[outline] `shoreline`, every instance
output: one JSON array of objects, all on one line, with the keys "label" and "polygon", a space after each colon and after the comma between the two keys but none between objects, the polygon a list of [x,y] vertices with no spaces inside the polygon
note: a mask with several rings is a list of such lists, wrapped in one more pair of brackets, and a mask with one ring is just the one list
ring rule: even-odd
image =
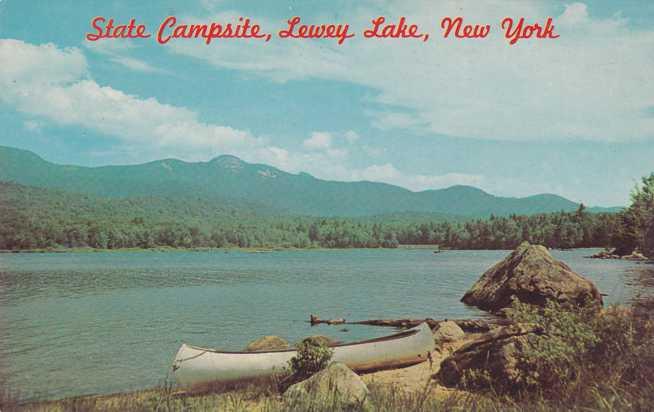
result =
[{"label": "shoreline", "polygon": [[[256,253],[266,253],[296,251],[343,251],[366,250],[419,250],[434,251],[434,254],[445,252],[458,251],[509,251],[513,249],[460,249],[440,248],[436,245],[406,244],[394,248],[376,247],[348,247],[344,248],[314,247],[284,247],[280,246],[270,247],[223,247],[219,248],[213,247],[166,247],[168,246],[149,248],[124,248],[108,249],[84,247],[70,248],[60,248],[18,249],[14,250],[0,249],[0,255],[7,254],[39,254],[56,253],[60,254],[65,253],[114,253],[137,252],[169,253],[182,252],[221,252],[226,253],[233,252]],[[604,248],[600,246],[585,247],[560,249],[551,249],[563,252],[578,250],[591,250]],[[591,255],[586,258],[593,258]]]},{"label": "shoreline", "polygon": [[[211,402],[218,405],[226,398],[260,390],[259,386],[255,382],[238,387],[221,391],[202,391],[191,388],[177,387],[175,383],[166,382],[158,386],[108,393],[85,394],[51,399],[38,399],[16,400],[17,405],[31,411],[64,411],[70,409],[70,405],[87,404],[92,404],[97,407],[113,405],[122,402],[141,402],[151,399],[167,397],[178,400],[187,400],[203,402]],[[424,382],[428,380],[430,376],[438,372],[440,365],[445,358],[457,349],[470,342],[481,334],[468,331],[461,339],[450,342],[446,342],[432,352],[433,366],[425,362],[402,368],[381,370],[360,375],[363,381],[368,384],[381,386],[382,390],[400,390],[406,393],[418,393],[424,391]],[[436,384],[429,391],[440,396],[459,391]],[[267,393],[252,402],[258,403],[265,400],[275,401],[276,397]]]}]

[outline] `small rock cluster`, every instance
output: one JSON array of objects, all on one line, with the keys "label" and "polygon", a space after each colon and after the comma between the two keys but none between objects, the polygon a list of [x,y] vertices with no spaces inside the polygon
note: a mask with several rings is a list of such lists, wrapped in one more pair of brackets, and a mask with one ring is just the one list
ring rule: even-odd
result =
[{"label": "small rock cluster", "polygon": [[616,249],[605,249],[589,257],[591,258],[600,259],[618,259],[634,261],[645,261],[649,259],[647,257],[637,250],[633,251],[631,254],[622,256],[616,253]]}]

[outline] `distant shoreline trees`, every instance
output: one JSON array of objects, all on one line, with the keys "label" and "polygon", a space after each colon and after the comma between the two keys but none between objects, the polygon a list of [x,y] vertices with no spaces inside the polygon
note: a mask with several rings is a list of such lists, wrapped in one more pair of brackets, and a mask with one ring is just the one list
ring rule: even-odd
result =
[{"label": "distant shoreline trees", "polygon": [[650,257],[654,257],[654,172],[648,176],[642,178],[641,183],[634,188],[631,195],[631,205],[620,214],[620,223],[614,232],[612,238],[612,244],[616,249],[616,253],[622,255],[628,254],[636,250],[640,251]]},{"label": "distant shoreline trees", "polygon": [[89,248],[105,249],[170,247],[177,248],[225,247],[258,248],[284,247],[301,248],[394,248],[407,244],[428,245],[454,249],[514,249],[524,240],[552,248],[615,247],[620,254],[628,254],[636,248],[654,257],[654,174],[645,178],[632,194],[632,204],[621,213],[589,213],[582,204],[576,212],[562,212],[524,216],[516,215],[459,221],[409,214],[363,218],[325,218],[301,216],[267,216],[201,199],[179,199],[143,198],[111,199],[47,190],[7,183],[0,183],[0,246],[1,250],[20,250],[62,248]]},{"label": "distant shoreline trees", "polygon": [[614,214],[590,214],[582,207],[576,212],[522,216],[494,217],[458,222],[408,214],[386,219],[382,216],[373,218],[323,218],[298,216],[264,216],[220,206],[208,201],[147,198],[141,199],[106,199],[40,189],[0,182],[3,195],[0,201],[0,250],[16,250],[89,247],[103,249],[173,247],[178,248],[217,247],[263,248],[267,247],[322,248],[395,248],[402,244],[437,245],[444,248],[471,249],[507,249],[516,247],[523,239],[555,248],[608,246],[620,218]]}]

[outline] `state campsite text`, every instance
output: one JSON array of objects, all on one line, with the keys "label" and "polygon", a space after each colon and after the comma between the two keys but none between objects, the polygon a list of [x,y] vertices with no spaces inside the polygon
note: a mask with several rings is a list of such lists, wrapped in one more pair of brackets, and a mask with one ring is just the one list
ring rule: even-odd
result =
[{"label": "state campsite text", "polygon": [[424,29],[417,24],[409,21],[406,17],[390,18],[379,16],[371,19],[369,25],[356,31],[347,23],[325,23],[305,22],[300,16],[294,16],[285,21],[276,29],[271,31],[260,23],[248,17],[239,17],[232,21],[200,23],[183,21],[174,16],[167,16],[152,33],[146,25],[133,18],[126,22],[120,22],[113,18],[98,16],[90,21],[91,30],[86,35],[86,40],[92,42],[110,39],[154,39],[158,44],[165,45],[175,41],[194,39],[209,45],[215,40],[229,40],[240,39],[267,43],[275,37],[284,41],[301,40],[321,40],[332,41],[339,45],[343,45],[358,37],[368,40],[380,40],[389,39],[428,42],[431,34],[444,39],[467,40],[481,40],[489,38],[496,29],[510,46],[525,40],[536,39],[556,39],[560,37],[555,31],[554,21],[550,16],[542,21],[532,21],[524,17],[505,17],[494,26],[490,24],[470,23],[462,17],[444,17],[431,27]]}]

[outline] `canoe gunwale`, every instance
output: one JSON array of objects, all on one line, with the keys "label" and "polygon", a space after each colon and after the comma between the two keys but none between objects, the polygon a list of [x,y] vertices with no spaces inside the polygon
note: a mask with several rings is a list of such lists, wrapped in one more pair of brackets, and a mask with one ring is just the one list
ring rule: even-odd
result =
[{"label": "canoe gunwale", "polygon": [[[416,328],[411,329],[394,334],[376,338],[355,342],[332,345],[328,346],[332,348],[341,347],[347,347],[373,343],[382,342],[406,338],[414,335],[420,332],[420,329]],[[298,350],[294,348],[273,350],[255,351],[226,351],[215,349],[196,346],[188,344],[184,344],[188,347],[195,350],[206,352],[226,354],[255,354],[272,353],[295,352]]]},{"label": "canoe gunwale", "polygon": [[[256,352],[229,352],[183,344],[177,354],[173,363],[173,372],[179,385],[190,386],[211,382],[223,384],[231,384],[235,382],[246,382],[252,379],[267,378],[284,369],[291,358],[297,354],[297,349],[287,349]],[[334,350],[334,361],[344,363],[357,373],[368,373],[373,371],[406,367],[429,359],[429,354],[434,348],[434,342],[430,327],[425,322],[416,327],[386,336],[345,344],[331,345]]]}]

